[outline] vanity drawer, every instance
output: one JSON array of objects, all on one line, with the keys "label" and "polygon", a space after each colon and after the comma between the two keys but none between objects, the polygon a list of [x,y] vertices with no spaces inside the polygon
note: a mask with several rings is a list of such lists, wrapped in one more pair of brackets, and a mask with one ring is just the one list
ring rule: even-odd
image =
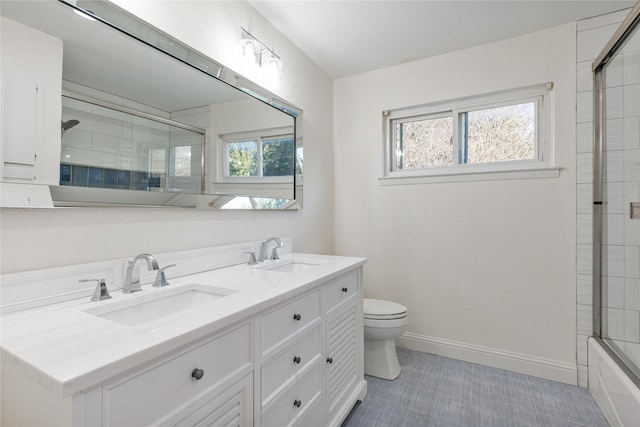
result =
[{"label": "vanity drawer", "polygon": [[321,357],[322,349],[322,336],[320,328],[316,328],[312,333],[297,341],[263,366],[261,370],[261,391],[262,407],[265,407],[277,395],[278,391],[291,382],[304,371],[310,367],[313,362],[317,362]]},{"label": "vanity drawer", "polygon": [[[154,424],[190,400],[217,387],[222,387],[251,371],[252,337],[251,324],[245,324],[190,351],[173,357],[150,369],[144,370],[122,381],[103,387],[103,414],[105,426],[138,426]],[[198,380],[192,376],[196,369],[202,370],[203,376]]]},{"label": "vanity drawer", "polygon": [[262,316],[261,323],[261,346],[263,356],[285,341],[290,339],[294,339],[296,334],[301,332],[314,323],[319,323],[321,319],[320,312],[320,294],[318,290],[312,293],[291,302],[277,309]]},{"label": "vanity drawer", "polygon": [[359,290],[358,275],[357,271],[353,271],[339,278],[325,286],[324,293],[325,291],[325,302],[326,306],[325,309],[327,313],[340,305],[345,301],[349,300],[359,294]]},{"label": "vanity drawer", "polygon": [[293,425],[304,416],[318,404],[322,397],[322,365],[318,364],[308,375],[300,379],[297,385],[289,391],[283,395],[281,399],[266,413],[262,416],[262,425],[266,427],[276,426],[281,427]]}]

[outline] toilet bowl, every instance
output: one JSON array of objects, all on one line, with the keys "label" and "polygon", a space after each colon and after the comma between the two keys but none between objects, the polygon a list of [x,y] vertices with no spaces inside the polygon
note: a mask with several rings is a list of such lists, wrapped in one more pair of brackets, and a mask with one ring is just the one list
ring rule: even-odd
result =
[{"label": "toilet bowl", "polygon": [[366,375],[392,380],[399,376],[401,369],[397,356],[395,342],[395,338],[400,336],[405,330],[408,324],[407,308],[400,304],[384,300],[364,298],[363,302],[364,324],[364,369]]}]

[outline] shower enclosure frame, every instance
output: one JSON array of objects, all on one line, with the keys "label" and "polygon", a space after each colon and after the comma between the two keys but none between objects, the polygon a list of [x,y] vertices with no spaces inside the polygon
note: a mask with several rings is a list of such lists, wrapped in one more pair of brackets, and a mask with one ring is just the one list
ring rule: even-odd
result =
[{"label": "shower enclosure frame", "polygon": [[91,97],[67,90],[62,89],[62,97],[69,98],[121,112],[167,125],[200,134],[201,145],[200,160],[200,168],[201,172],[200,185],[200,192],[204,193],[206,189],[205,164],[206,145],[206,129],[179,122],[153,114],[141,111],[122,105],[116,104],[100,99]]},{"label": "shower enclosure frame", "polygon": [[602,288],[603,254],[602,248],[603,240],[603,213],[604,193],[603,189],[604,169],[605,113],[605,93],[604,68],[640,23],[640,1],[634,7],[594,62],[592,68],[594,79],[594,122],[594,153],[593,212],[593,335],[602,347],[631,380],[640,388],[640,375],[630,368],[621,355],[612,348],[602,337]]}]

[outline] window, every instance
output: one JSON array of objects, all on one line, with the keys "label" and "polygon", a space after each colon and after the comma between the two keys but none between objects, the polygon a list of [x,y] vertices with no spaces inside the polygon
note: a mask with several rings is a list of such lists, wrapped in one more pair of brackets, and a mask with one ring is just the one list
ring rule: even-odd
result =
[{"label": "window", "polygon": [[241,179],[262,178],[293,177],[295,167],[295,143],[292,133],[283,135],[266,135],[241,138],[223,138],[225,165],[225,178],[237,178]]},{"label": "window", "polygon": [[173,148],[173,176],[178,177],[191,177],[192,175],[191,146],[178,146]]},{"label": "window", "polygon": [[385,178],[400,178],[407,177],[517,171],[549,168],[553,166],[551,161],[550,96],[552,83],[486,95],[459,99],[428,105],[384,112],[386,140],[385,148],[386,154]]}]

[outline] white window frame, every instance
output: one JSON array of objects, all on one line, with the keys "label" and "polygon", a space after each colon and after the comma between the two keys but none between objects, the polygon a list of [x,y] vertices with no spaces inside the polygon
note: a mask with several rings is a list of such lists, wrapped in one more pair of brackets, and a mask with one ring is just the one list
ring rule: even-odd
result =
[{"label": "white window frame", "polygon": [[[383,176],[379,178],[382,185],[390,185],[418,183],[481,180],[516,179],[559,176],[560,169],[554,163],[553,118],[553,83],[546,83],[475,96],[466,97],[418,106],[383,111],[384,153]],[[460,137],[460,115],[467,112],[519,104],[536,102],[536,119],[534,159],[478,163],[459,163]],[[453,136],[453,162],[451,166],[416,169],[397,169],[396,146],[394,132],[394,124],[419,119],[433,119],[452,116]]]}]

